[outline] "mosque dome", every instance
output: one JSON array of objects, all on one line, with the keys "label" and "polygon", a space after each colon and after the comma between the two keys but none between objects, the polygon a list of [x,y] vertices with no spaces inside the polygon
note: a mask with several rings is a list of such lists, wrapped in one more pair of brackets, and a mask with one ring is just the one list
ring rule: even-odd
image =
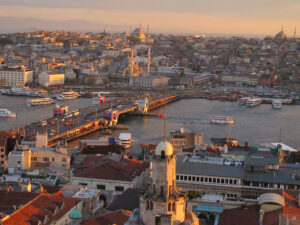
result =
[{"label": "mosque dome", "polygon": [[155,155],[161,155],[162,151],[164,151],[166,156],[169,156],[173,154],[174,153],[173,146],[171,145],[172,144],[166,141],[162,141],[164,142],[160,142],[157,146],[155,150]]}]

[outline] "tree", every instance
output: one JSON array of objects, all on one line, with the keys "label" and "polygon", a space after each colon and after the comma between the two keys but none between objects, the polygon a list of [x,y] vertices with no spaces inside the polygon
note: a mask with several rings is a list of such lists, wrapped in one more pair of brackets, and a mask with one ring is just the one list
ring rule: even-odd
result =
[{"label": "tree", "polygon": [[7,44],[12,44],[12,40],[8,38],[0,38],[0,45],[4,45],[3,46]]}]

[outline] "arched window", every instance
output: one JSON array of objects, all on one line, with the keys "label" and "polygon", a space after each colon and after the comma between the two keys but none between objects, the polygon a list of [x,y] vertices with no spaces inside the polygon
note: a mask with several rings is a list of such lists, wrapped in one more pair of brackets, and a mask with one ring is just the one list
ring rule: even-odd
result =
[{"label": "arched window", "polygon": [[176,206],[174,202],[172,205],[172,211],[176,211]]},{"label": "arched window", "polygon": [[171,194],[172,186],[170,184],[169,187],[169,197]]},{"label": "arched window", "polygon": [[165,151],[161,151],[161,159],[165,159]]},{"label": "arched window", "polygon": [[171,211],[171,203],[168,203],[168,211]]}]

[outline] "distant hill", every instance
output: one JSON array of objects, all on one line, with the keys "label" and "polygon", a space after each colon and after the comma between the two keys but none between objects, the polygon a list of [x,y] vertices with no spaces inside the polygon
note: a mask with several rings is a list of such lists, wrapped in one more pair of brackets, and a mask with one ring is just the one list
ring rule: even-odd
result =
[{"label": "distant hill", "polygon": [[102,32],[104,28],[109,31],[122,31],[128,29],[128,26],[123,25],[117,26],[108,25],[81,20],[66,20],[60,21],[44,20],[33,18],[28,18],[6,17],[0,17],[0,33],[11,32],[28,32],[33,31],[37,29],[46,30],[63,30],[63,29],[71,31],[94,32]]}]

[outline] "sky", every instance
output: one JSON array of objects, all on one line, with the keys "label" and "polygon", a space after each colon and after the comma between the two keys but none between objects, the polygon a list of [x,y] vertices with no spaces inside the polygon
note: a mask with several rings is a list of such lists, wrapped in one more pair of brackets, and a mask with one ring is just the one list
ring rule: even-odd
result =
[{"label": "sky", "polygon": [[[50,0],[0,0],[0,19],[9,17],[18,18],[21,24],[23,18],[31,18],[49,21],[82,20],[89,22],[103,24],[109,31],[110,26],[126,27],[129,29],[130,25],[137,26],[141,23],[145,28],[149,23],[151,31],[165,31],[201,33],[245,34],[260,34],[273,35],[284,27],[284,31],[289,35],[293,35],[294,27],[298,27],[300,34],[300,0],[147,0]],[[68,26],[64,29],[68,30]]]}]

